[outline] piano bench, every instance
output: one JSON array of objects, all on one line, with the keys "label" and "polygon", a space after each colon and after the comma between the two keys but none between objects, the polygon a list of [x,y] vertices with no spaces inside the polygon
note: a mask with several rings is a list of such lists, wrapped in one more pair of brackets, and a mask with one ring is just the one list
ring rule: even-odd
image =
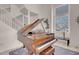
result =
[{"label": "piano bench", "polygon": [[49,46],[49,47],[41,52],[40,53],[39,55],[52,55],[50,54],[54,55],[55,49],[54,47]]}]

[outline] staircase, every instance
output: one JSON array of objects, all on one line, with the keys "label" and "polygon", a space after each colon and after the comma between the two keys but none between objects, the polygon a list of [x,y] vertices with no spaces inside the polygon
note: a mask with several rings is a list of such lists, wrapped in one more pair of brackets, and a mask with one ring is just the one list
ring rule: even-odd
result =
[{"label": "staircase", "polygon": [[29,20],[31,20],[35,21],[32,19],[37,19],[38,18],[38,14],[35,13],[28,10],[25,6],[26,5],[18,4],[10,4],[12,5],[8,4],[6,5],[0,5],[0,21],[1,21],[12,28],[18,31],[20,29],[26,25],[28,25],[31,21]]},{"label": "staircase", "polygon": [[[20,29],[26,24],[23,23],[28,23],[28,19],[27,16],[28,12],[26,8],[25,8],[23,4],[22,6],[20,5],[21,6],[20,9],[18,5],[6,5],[8,7],[4,7],[5,5],[1,5],[3,6],[0,6],[1,7],[3,8],[0,8],[0,21],[14,29],[18,31]],[[24,21],[25,19],[26,21],[27,22]]]}]

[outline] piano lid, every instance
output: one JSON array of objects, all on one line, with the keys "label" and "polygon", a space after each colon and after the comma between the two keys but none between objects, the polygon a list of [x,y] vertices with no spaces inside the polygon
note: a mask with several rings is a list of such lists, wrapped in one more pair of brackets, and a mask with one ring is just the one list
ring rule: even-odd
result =
[{"label": "piano lid", "polygon": [[42,19],[38,19],[34,22],[27,26],[28,25],[25,26],[21,29],[18,31],[20,32],[25,35],[25,34],[29,34],[27,33],[29,32],[39,24],[45,19],[43,17]]}]

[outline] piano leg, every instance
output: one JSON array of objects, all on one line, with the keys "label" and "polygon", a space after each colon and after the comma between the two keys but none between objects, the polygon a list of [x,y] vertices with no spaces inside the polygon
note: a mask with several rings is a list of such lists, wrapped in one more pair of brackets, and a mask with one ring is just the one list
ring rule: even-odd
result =
[{"label": "piano leg", "polygon": [[68,39],[67,42],[67,46],[69,46],[70,41]]},{"label": "piano leg", "polygon": [[31,55],[33,55],[33,52],[30,50],[28,50],[28,54]]},{"label": "piano leg", "polygon": [[23,45],[23,48],[25,48],[25,45]]},{"label": "piano leg", "polygon": [[27,51],[28,49],[28,55],[33,55],[33,51],[26,46],[25,47]]}]

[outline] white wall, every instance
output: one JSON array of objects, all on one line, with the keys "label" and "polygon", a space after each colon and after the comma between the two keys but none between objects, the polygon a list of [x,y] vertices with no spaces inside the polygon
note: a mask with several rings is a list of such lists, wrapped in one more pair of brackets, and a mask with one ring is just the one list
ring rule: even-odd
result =
[{"label": "white wall", "polygon": [[72,45],[76,47],[79,47],[79,24],[78,24],[76,19],[77,17],[78,15],[79,17],[79,4],[74,4],[76,5],[71,4],[73,5],[70,5],[70,38],[71,42],[70,45]]},{"label": "white wall", "polygon": [[36,13],[40,15],[38,16],[41,18],[45,17],[43,18],[47,18],[50,19],[51,17],[51,6],[48,4],[25,4],[25,6],[27,9]]},{"label": "white wall", "polygon": [[22,46],[22,43],[17,40],[17,33],[16,35],[17,32],[16,31],[5,24],[3,24],[0,20],[0,53],[2,53],[2,52],[14,49],[18,48]]}]

